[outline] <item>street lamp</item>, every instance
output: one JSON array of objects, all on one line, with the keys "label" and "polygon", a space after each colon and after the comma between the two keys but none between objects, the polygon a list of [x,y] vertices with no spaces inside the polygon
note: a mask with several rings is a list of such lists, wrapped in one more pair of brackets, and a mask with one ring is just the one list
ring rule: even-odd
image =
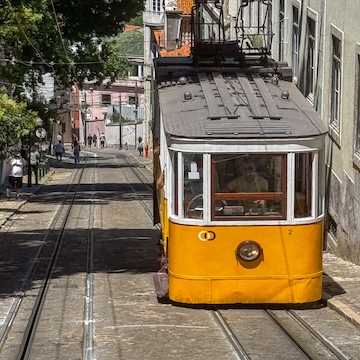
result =
[{"label": "street lamp", "polygon": [[[32,178],[32,172],[30,159],[30,155],[32,143],[32,138],[33,134],[30,130],[29,134],[29,138],[28,157],[28,177],[27,186],[30,187],[32,186],[32,181],[31,176]],[[43,120],[39,117],[37,117],[35,121],[35,124],[37,128],[43,127],[42,126],[43,124]]]}]

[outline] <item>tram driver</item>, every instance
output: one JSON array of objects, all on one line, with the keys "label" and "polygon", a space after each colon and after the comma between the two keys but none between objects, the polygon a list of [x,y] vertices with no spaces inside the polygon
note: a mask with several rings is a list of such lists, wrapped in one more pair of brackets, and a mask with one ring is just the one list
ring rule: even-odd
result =
[{"label": "tram driver", "polygon": [[[228,183],[222,190],[224,192],[241,193],[245,193],[268,192],[268,181],[263,177],[259,175],[256,170],[256,166],[254,162],[251,158],[248,157],[244,159],[239,159],[240,163],[239,162],[236,164],[241,172],[241,175]],[[253,201],[246,201],[244,205],[251,208],[253,204],[258,207],[265,207],[265,200],[259,200],[261,199]]]}]

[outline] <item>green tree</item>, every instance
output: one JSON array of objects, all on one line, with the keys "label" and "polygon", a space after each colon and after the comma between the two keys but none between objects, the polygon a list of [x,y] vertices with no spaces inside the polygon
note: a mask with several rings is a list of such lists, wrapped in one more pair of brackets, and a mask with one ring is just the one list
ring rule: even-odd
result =
[{"label": "green tree", "polygon": [[[0,53],[3,60],[0,69],[0,79],[9,84],[21,84],[25,81],[26,86],[32,88],[42,81],[41,75],[50,71],[56,78],[57,84],[66,87],[75,82],[81,87],[86,78],[101,84],[102,80],[108,77],[112,78],[121,77],[128,72],[129,66],[127,59],[119,58],[114,52],[116,48],[107,45],[104,39],[114,36],[121,32],[125,22],[134,17],[143,9],[143,0],[137,0],[73,0],[69,1],[57,0],[1,0],[0,15]],[[14,92],[15,96],[21,93],[21,87],[17,87]]]},{"label": "green tree", "polygon": [[5,89],[0,89],[0,159],[3,159],[10,154],[14,147],[18,145],[21,138],[26,136],[34,129],[37,116],[36,112],[28,110],[26,102],[17,102],[7,96]]},{"label": "green tree", "polygon": [[12,98],[20,102],[17,106],[2,90],[0,108],[0,156],[6,155],[7,147],[12,145],[20,138],[27,135],[33,126],[33,119],[37,114],[30,109],[35,109],[48,126],[49,119],[57,116],[48,112],[44,105],[37,103],[38,98],[26,107],[26,102],[21,102],[24,98],[24,87],[35,94],[37,86],[42,83],[42,75],[46,73],[52,73],[59,88],[66,88],[75,83],[81,88],[86,79],[101,84],[106,77],[112,81],[127,74],[131,67],[130,62],[126,58],[119,56],[118,51],[111,38],[121,32],[125,23],[131,18],[136,16],[143,8],[143,0],[71,0],[67,1],[59,0],[0,0],[0,86],[5,85]]}]

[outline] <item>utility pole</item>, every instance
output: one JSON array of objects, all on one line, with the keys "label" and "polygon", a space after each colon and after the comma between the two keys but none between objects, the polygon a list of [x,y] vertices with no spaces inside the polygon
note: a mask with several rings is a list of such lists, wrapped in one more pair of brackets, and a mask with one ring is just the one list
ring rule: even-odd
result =
[{"label": "utility pole", "polygon": [[121,97],[121,93],[119,93],[119,150],[123,149],[122,148],[122,127],[121,123],[122,119],[122,110]]}]

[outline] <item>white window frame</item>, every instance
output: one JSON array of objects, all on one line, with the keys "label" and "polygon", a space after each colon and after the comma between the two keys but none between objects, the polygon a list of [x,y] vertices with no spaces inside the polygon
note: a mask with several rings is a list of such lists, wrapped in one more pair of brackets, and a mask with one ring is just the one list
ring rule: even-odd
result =
[{"label": "white window frame", "polygon": [[[293,4],[292,7],[292,59],[293,79],[296,84],[298,82],[299,72],[299,60],[300,38],[300,26],[299,21],[300,15],[300,11],[299,7]],[[294,14],[295,8],[297,11],[297,19],[294,19]]]},{"label": "white window frame", "polygon": [[355,109],[354,117],[355,121],[354,122],[354,150],[353,159],[354,163],[359,170],[360,168],[360,43],[356,43],[356,57],[355,80],[355,94],[354,105],[355,103],[354,111]]},{"label": "white window frame", "polygon": [[[263,220],[259,221],[255,220],[237,221],[212,221],[211,218],[211,160],[212,152],[208,153],[203,153],[203,196],[204,194],[203,203],[204,210],[203,219],[185,218],[185,212],[183,204],[184,194],[184,159],[183,154],[188,151],[174,150],[173,155],[178,157],[178,187],[177,191],[178,201],[178,215],[175,214],[174,199],[173,193],[176,187],[172,188],[170,193],[171,199],[168,203],[168,214],[174,222],[198,225],[201,224],[209,224],[222,226],[240,224],[252,225],[265,224],[291,225],[296,224],[313,223],[315,219],[321,221],[324,217],[324,184],[318,182],[319,172],[319,165],[323,158],[319,154],[319,150],[312,147],[289,152],[285,151],[273,151],[277,154],[287,154],[287,220]],[[294,208],[295,198],[295,153],[313,153],[311,187],[311,216],[300,218],[295,218]],[[175,162],[171,161],[167,170],[170,175],[164,179],[168,181],[168,186],[175,181],[174,172],[172,167]],[[191,153],[196,153],[196,151],[191,151]],[[251,154],[253,152],[247,151]]]},{"label": "white window frame", "polygon": [[[344,35],[342,31],[337,28],[333,25],[331,25],[330,38],[330,59],[329,94],[329,133],[331,137],[340,148],[341,144],[341,121],[342,113],[341,109],[342,99],[342,83],[343,65],[344,43]],[[334,59],[334,55],[333,40],[334,38],[340,42],[339,74],[338,84],[338,88],[334,94],[335,89],[333,89],[333,71],[334,60],[337,60],[337,58]],[[333,96],[338,95],[336,119],[334,116],[333,105]]]},{"label": "white window frame", "polygon": [[280,0],[279,3],[279,24],[278,28],[279,34],[279,54],[278,52],[279,61],[284,61],[285,57],[286,29],[286,15],[285,11],[286,7],[286,0]]},{"label": "white window frame", "polygon": [[[315,73],[315,64],[316,42],[316,21],[310,17],[307,17],[307,35],[306,68],[305,66],[306,72],[306,82],[305,87],[306,85],[305,95],[313,104],[314,100],[314,95]],[[315,32],[310,32],[311,29]],[[313,25],[313,27],[309,25]]]}]

